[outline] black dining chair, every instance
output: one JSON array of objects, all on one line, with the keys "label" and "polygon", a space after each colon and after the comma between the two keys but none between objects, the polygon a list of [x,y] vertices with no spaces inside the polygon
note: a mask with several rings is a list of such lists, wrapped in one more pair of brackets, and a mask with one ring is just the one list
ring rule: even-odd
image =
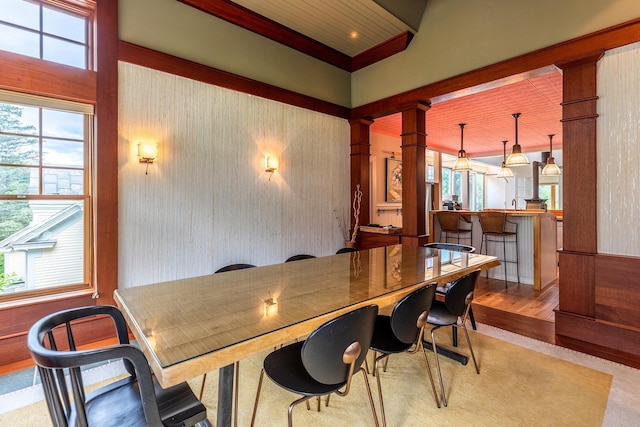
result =
[{"label": "black dining chair", "polygon": [[386,427],[386,421],[381,384],[381,378],[379,364],[391,355],[404,352],[411,353],[422,352],[423,354],[436,405],[440,408],[440,403],[427,355],[422,343],[424,329],[431,306],[435,296],[436,284],[432,283],[412,292],[399,301],[394,307],[390,316],[382,315],[377,316],[375,327],[370,347],[374,352],[374,375],[377,380],[382,425]]},{"label": "black dining chair", "polygon": [[[435,242],[433,243],[428,243],[424,245],[426,247],[443,250],[455,251],[471,253],[475,253],[476,249],[473,246],[461,244]],[[451,284],[451,282],[437,286],[436,293],[443,296],[447,291]],[[477,330],[477,327],[472,307],[469,308],[469,318],[473,330]],[[454,325],[452,328],[452,335],[453,345],[457,347],[457,329]]]},{"label": "black dining chair", "polygon": [[[121,312],[114,306],[89,306],[70,309],[48,315],[36,322],[28,332],[27,343],[40,375],[51,420],[55,427],[80,426],[191,426],[200,423],[208,425],[206,409],[193,393],[186,382],[163,390],[153,375],[142,351],[129,343],[127,326]],[[105,315],[112,320],[118,344],[102,348],[80,349],[82,343],[76,329],[81,330],[83,326],[82,319]],[[117,360],[122,359],[129,374],[89,393],[85,388],[82,368],[97,363]]]},{"label": "black dining chair", "polygon": [[255,265],[249,264],[239,263],[237,264],[233,264],[227,265],[215,271],[215,273],[219,273],[232,271],[256,267]]},{"label": "black dining chair", "polygon": [[298,254],[300,255],[295,255],[290,257],[285,260],[285,262],[291,262],[300,260],[316,258],[315,256],[306,254]]},{"label": "black dining chair", "polygon": [[431,330],[431,343],[433,348],[440,385],[442,402],[446,408],[447,402],[439,361],[435,333],[440,327],[447,326],[456,326],[463,329],[466,339],[474,364],[477,374],[480,373],[478,365],[475,357],[466,325],[466,321],[471,303],[473,299],[475,285],[480,272],[478,269],[454,281],[445,295],[444,301],[435,300],[432,305],[427,318],[427,323],[434,326]]},{"label": "black dining chair", "polygon": [[335,253],[338,254],[339,254],[351,252],[357,252],[358,250],[357,248],[353,248],[345,247],[340,249]]},{"label": "black dining chair", "polygon": [[252,417],[251,426],[254,426],[263,379],[265,374],[279,386],[302,397],[292,402],[288,410],[288,426],[292,427],[292,411],[296,404],[307,402],[313,398],[335,393],[344,397],[350,392],[352,377],[355,372],[362,372],[375,425],[379,425],[366,372],[361,366],[365,359],[371,341],[378,310],[378,306],[370,305],[351,311],[323,324],[310,334],[306,340],[288,345],[272,352],[265,358],[260,375]]}]

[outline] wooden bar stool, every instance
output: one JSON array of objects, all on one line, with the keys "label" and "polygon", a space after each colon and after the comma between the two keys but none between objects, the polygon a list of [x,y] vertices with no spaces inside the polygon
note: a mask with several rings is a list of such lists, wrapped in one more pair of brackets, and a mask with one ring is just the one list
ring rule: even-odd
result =
[{"label": "wooden bar stool", "polygon": [[[457,239],[456,243],[460,243],[460,239],[468,239],[471,245],[472,231],[472,224],[470,218],[457,212],[453,211],[438,211],[436,214],[440,227],[440,234],[439,241],[447,243],[448,242],[449,234],[454,234]],[[444,240],[441,239],[444,232]]]},{"label": "wooden bar stool", "polygon": [[[502,243],[503,250],[502,259],[499,258],[504,266],[504,273],[505,287],[507,287],[507,263],[516,263],[517,280],[520,284],[518,247],[517,223],[507,220],[507,216],[506,212],[478,212],[478,216],[482,231],[482,237],[480,251],[482,254],[483,245],[486,241],[488,247],[489,242],[493,242]],[[515,261],[507,259],[507,253],[506,249],[507,243],[511,244],[515,244]],[[484,249],[486,254],[488,249]]]}]

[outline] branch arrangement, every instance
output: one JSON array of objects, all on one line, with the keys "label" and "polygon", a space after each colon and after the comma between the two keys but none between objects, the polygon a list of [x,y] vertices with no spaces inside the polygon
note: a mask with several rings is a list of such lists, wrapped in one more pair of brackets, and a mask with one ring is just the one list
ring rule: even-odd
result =
[{"label": "branch arrangement", "polygon": [[357,235],[357,232],[359,224],[359,217],[361,206],[361,202],[363,193],[360,189],[360,185],[358,184],[354,193],[353,208],[354,220],[355,218],[354,225],[351,240],[352,243],[355,243]]}]

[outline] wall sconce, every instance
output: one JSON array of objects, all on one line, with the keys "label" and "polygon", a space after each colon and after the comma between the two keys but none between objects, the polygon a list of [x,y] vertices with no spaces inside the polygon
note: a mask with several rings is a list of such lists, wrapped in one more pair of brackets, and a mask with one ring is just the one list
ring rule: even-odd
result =
[{"label": "wall sconce", "polygon": [[278,313],[278,309],[277,302],[272,298],[270,298],[266,300],[265,299],[263,308],[264,312],[264,317],[272,316]]},{"label": "wall sconce", "polygon": [[148,166],[153,163],[157,158],[158,152],[158,148],[157,144],[149,143],[144,143],[140,142],[137,146],[138,150],[137,152],[138,158],[140,163],[146,163],[146,169],[145,174],[149,173],[148,172]]},{"label": "wall sconce", "polygon": [[265,159],[265,172],[269,172],[271,175],[269,178],[269,182],[274,172],[278,170],[279,165],[278,162],[278,158],[273,156],[266,156]]}]

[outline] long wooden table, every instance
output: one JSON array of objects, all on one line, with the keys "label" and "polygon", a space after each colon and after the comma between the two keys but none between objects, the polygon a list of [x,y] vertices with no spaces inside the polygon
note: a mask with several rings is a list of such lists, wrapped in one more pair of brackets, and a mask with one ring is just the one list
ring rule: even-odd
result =
[{"label": "long wooden table", "polygon": [[[233,363],[256,353],[304,336],[332,318],[365,305],[376,304],[382,307],[391,305],[421,285],[434,282],[445,283],[478,268],[485,270],[500,264],[494,256],[446,251],[402,245],[386,247],[185,279],[116,290],[114,297],[161,385],[167,387],[198,376],[215,369],[220,369],[218,425],[230,425],[233,390]],[[278,311],[269,315],[265,309],[265,301],[272,299]]]}]

